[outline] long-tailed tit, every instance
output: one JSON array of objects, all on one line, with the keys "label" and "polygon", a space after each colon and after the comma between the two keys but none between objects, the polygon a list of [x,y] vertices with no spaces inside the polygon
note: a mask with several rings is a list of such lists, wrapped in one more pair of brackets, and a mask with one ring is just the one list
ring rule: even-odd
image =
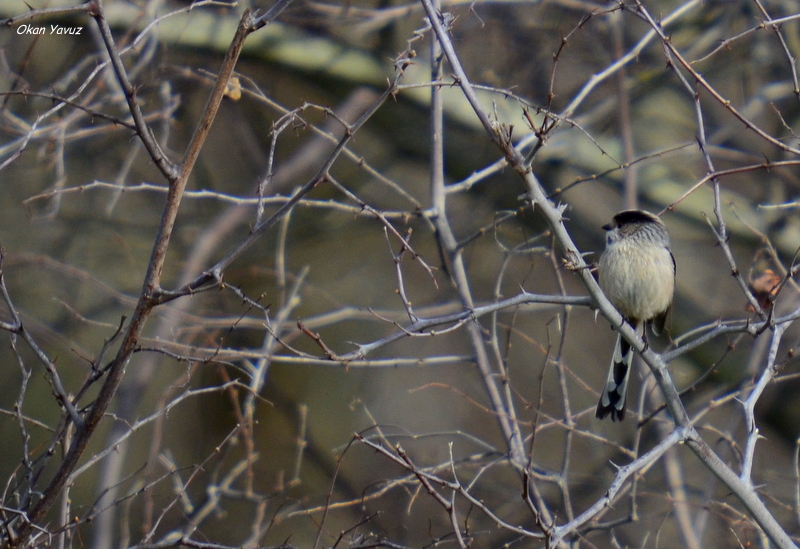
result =
[{"label": "long-tailed tit", "polygon": [[[634,328],[640,336],[645,336],[645,325],[650,323],[655,334],[659,334],[663,328],[673,297],[676,269],[675,261],[670,249],[670,243],[667,228],[657,216],[641,210],[625,210],[615,215],[611,223],[603,227],[606,231],[606,248],[599,260],[599,284],[607,297]],[[596,417],[602,419],[610,414],[612,421],[623,420],[626,408],[626,394],[635,350],[618,332],[613,357],[604,388],[596,410]]]}]

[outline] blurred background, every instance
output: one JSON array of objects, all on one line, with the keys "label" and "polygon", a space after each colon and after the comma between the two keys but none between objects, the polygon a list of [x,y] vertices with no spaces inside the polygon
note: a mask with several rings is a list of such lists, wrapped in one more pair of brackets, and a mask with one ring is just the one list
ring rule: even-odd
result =
[{"label": "blurred background", "polygon": [[[469,486],[493,516],[461,497],[455,505],[472,547],[539,547],[543,541],[503,527],[501,523],[541,533],[535,514],[520,495],[525,482],[506,458],[508,447],[463,326],[443,323],[427,334],[395,338],[348,362],[332,359],[401,331],[411,323],[403,294],[421,319],[463,311],[432,217],[430,35],[421,4],[389,0],[330,3],[295,0],[275,23],[249,36],[232,84],[189,182],[167,258],[163,287],[179,289],[228,254],[318,172],[345,131],[377,102],[396,74],[397,59],[409,59],[400,86],[358,129],[329,171],[336,184],[323,181],[227,268],[220,288],[176,300],[154,310],[115,401],[45,529],[67,545],[99,548],[177,544],[181,536],[220,546],[395,547],[458,546],[449,515],[407,469],[353,438],[356,432],[391,450],[398,443],[417,466]],[[676,349],[725,321],[758,320],[741,287],[770,272],[781,278],[795,265],[800,231],[797,214],[800,19],[795,1],[663,2],[646,4],[695,74],[681,68],[635,6],[568,0],[447,2],[453,45],[485,108],[532,159],[532,169],[553,201],[565,205],[568,231],[591,263],[605,246],[602,225],[628,206],[664,213],[678,267],[675,305],[667,335],[649,340],[657,351]],[[0,243],[4,249],[3,274],[14,310],[52,361],[71,396],[87,386],[78,409],[90,405],[98,386],[87,382],[117,351],[111,338],[136,305],[168,185],[129,126],[130,114],[93,18],[83,8],[22,19],[0,27]],[[558,523],[571,519],[605,494],[617,468],[649,449],[669,430],[670,419],[643,365],[632,383],[627,420],[614,424],[593,418],[616,334],[591,308],[529,302],[478,318],[491,361],[522,433],[539,495]],[[523,196],[525,189],[461,97],[444,63],[444,154],[447,220],[461,248],[473,298],[481,306],[521,293],[587,296],[578,276],[568,270],[544,220]],[[266,9],[267,3],[139,1],[106,1],[106,15],[151,131],[172,161],[180,160],[201,113],[244,8]],[[730,493],[683,447],[624,487],[617,501],[571,538],[572,546],[725,547],[766,543]],[[0,435],[4,506],[12,508],[48,484],[64,450],[59,431],[62,414],[45,369],[28,346],[7,333],[0,348]],[[713,338],[674,358],[669,369],[700,432],[735,471],[741,461],[744,418],[737,400],[767,363],[771,331],[756,337],[740,329]],[[755,478],[785,530],[797,532],[797,414],[796,328],[789,327],[776,353],[779,376],[759,399]],[[800,303],[789,276],[774,300],[774,318],[794,312]],[[5,19],[67,3],[8,1],[0,6]],[[675,511],[676,481],[692,514],[693,542],[688,540]],[[53,27],[82,29],[78,36],[53,33]],[[1,320],[11,322],[12,306],[6,301]],[[406,252],[388,224],[414,248]],[[720,246],[720,221],[729,232]],[[714,98],[698,75],[726,102]]]}]

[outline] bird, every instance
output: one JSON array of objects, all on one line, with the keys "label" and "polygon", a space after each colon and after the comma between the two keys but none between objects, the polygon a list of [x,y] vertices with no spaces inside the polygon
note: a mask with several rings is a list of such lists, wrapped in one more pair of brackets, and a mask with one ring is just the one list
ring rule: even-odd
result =
[{"label": "bird", "polygon": [[[646,338],[645,327],[649,324],[656,336],[662,331],[673,300],[676,272],[676,263],[670,248],[670,238],[666,226],[658,216],[640,209],[632,209],[618,212],[609,224],[602,226],[606,233],[606,247],[599,260],[599,284],[605,295],[636,331],[639,336]],[[622,421],[625,415],[627,390],[635,351],[618,331],[614,352],[606,381],[595,414],[601,420],[610,415],[612,421]]]}]

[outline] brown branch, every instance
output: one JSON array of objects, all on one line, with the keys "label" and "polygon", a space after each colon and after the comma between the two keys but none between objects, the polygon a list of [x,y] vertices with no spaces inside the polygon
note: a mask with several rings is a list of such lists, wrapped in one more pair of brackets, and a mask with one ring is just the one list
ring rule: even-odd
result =
[{"label": "brown branch", "polygon": [[248,10],[244,13],[221,67],[217,83],[211,94],[204,114],[187,149],[184,159],[177,170],[164,157],[146,126],[135,98],[134,90],[127,77],[113,41],[108,24],[104,17],[101,1],[97,0],[91,4],[90,12],[97,22],[113,63],[141,137],[153,159],[171,182],[164,209],[138,302],[118,352],[109,367],[107,377],[83,422],[76,430],[74,438],[60,466],[47,487],[43,490],[41,498],[29,513],[26,522],[22,524],[13,545],[18,546],[23,544],[31,534],[33,525],[42,520],[61,492],[69,476],[77,464],[112,400],[122,379],[126,367],[138,345],[146,322],[155,304],[153,296],[159,286],[172,231],[178,212],[182,195],[197,158],[209,131],[223,97],[226,85],[238,58],[246,38],[253,30],[253,20]]}]

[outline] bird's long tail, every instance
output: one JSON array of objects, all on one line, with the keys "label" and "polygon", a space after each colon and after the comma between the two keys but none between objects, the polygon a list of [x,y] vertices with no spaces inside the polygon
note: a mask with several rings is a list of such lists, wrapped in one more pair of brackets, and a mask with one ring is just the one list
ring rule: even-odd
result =
[{"label": "bird's long tail", "polygon": [[627,341],[618,333],[612,361],[600,400],[596,410],[596,417],[601,420],[610,414],[612,421],[622,421],[625,415],[627,390],[634,356],[634,350]]}]

